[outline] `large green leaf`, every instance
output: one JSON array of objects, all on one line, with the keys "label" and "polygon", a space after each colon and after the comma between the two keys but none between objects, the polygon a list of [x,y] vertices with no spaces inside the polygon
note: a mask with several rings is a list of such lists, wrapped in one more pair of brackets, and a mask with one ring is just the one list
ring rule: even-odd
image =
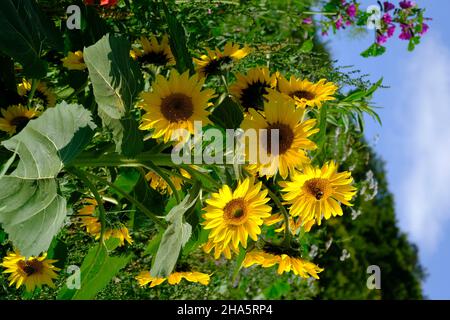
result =
[{"label": "large green leaf", "polygon": [[193,61],[188,49],[185,29],[179,21],[174,13],[170,11],[163,0],[161,3],[165,16],[166,21],[168,26],[168,30],[171,49],[175,57],[177,70],[181,73],[186,72],[184,71],[189,70],[192,75],[194,71]]},{"label": "large green leaf", "polygon": [[234,100],[227,96],[213,111],[210,118],[214,123],[220,126],[225,129],[237,129],[240,125],[244,118],[242,109],[239,106]]},{"label": "large green leaf", "polygon": [[0,178],[0,222],[15,246],[24,256],[37,255],[48,248],[53,238],[61,228],[67,212],[65,199],[57,194],[57,184],[56,177],[65,164],[69,163],[84,147],[91,137],[95,126],[92,122],[90,112],[79,105],[69,105],[64,102],[55,107],[47,110],[37,119],[31,120],[21,132],[8,140],[1,143],[8,149],[15,152],[20,158],[16,168],[13,172]]},{"label": "large green leaf", "polygon": [[[121,38],[106,35],[96,43],[84,50],[84,59],[88,68],[94,91],[95,98],[98,105],[99,115],[102,119],[104,125],[112,131],[116,145],[116,151],[131,156],[138,153],[140,151],[139,147],[142,143],[142,138],[138,130],[137,125],[130,116],[130,112],[134,100],[143,87],[143,78],[137,63],[131,59],[129,54],[131,46],[128,40]],[[132,144],[122,144],[130,137],[135,138]]]},{"label": "large green leaf", "polygon": [[103,289],[120,270],[126,266],[132,257],[133,255],[112,257],[107,253],[116,247],[118,243],[117,239],[112,238],[107,241],[105,245],[101,245],[93,247],[90,249],[83,262],[80,269],[81,279],[81,288],[77,289],[69,289],[66,284],[60,291],[57,298],[65,300],[71,299],[74,300],[85,300],[94,299],[97,294]]},{"label": "large green leaf", "polygon": [[34,0],[2,0],[0,14],[0,24],[2,28],[0,35],[0,51],[13,58],[23,65],[25,75],[34,78],[41,78],[46,75],[47,65],[45,61],[40,59],[44,48],[51,48],[59,50],[63,50],[63,43],[62,38],[56,31],[52,22],[41,14]]},{"label": "large green leaf", "polygon": [[170,223],[163,235],[150,272],[153,277],[166,277],[171,274],[175,266],[182,248],[188,241],[192,232],[192,226],[184,220],[184,215],[196,202],[199,196],[199,191],[198,186],[194,186],[192,193],[184,198],[182,202],[172,208],[165,218]]}]

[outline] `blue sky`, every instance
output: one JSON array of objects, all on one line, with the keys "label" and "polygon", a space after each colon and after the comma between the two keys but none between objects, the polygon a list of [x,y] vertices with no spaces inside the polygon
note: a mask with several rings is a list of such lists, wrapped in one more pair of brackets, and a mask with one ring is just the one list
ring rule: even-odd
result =
[{"label": "blue sky", "polygon": [[[418,5],[426,8],[426,16],[434,18],[429,24],[431,28],[415,51],[407,52],[407,42],[392,38],[387,44],[388,51],[382,56],[374,58],[363,58],[358,54],[369,46],[373,38],[371,32],[364,37],[353,38],[347,30],[328,37],[333,58],[338,60],[338,65],[352,65],[364,74],[369,74],[372,82],[384,77],[384,84],[391,88],[379,90],[374,96],[374,103],[383,109],[378,110],[383,122],[382,127],[367,117],[366,136],[370,142],[379,134],[379,139],[375,147],[378,153],[386,162],[389,186],[395,197],[397,218],[401,228],[419,248],[421,262],[428,272],[428,276],[424,284],[425,295],[431,299],[450,299],[450,187],[450,42],[450,1],[446,0],[418,1]],[[377,1],[363,1],[363,9]]]}]

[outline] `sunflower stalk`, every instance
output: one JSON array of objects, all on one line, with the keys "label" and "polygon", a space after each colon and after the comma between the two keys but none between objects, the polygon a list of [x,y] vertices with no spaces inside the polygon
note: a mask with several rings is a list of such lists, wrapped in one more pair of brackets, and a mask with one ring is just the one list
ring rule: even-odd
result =
[{"label": "sunflower stalk", "polygon": [[152,212],[149,210],[140,202],[133,197],[129,195],[126,191],[110,182],[99,177],[93,174],[92,174],[85,172],[85,173],[88,177],[93,179],[101,183],[106,185],[115,190],[121,195],[128,200],[144,213],[144,214],[157,224],[160,227],[165,229],[167,225]]},{"label": "sunflower stalk", "polygon": [[270,189],[267,185],[265,185],[267,190],[268,190],[269,197],[274,201],[275,205],[279,208],[281,213],[282,213],[284,220],[285,227],[284,230],[284,238],[282,244],[282,245],[286,247],[290,247],[291,243],[291,234],[289,220],[289,215],[286,209],[281,202],[278,196],[272,191]]},{"label": "sunflower stalk", "polygon": [[96,187],[95,186],[88,177],[89,173],[83,171],[75,168],[73,168],[68,170],[69,173],[71,173],[77,177],[87,186],[94,196],[95,199],[98,204],[99,212],[99,216],[101,225],[100,238],[100,243],[104,243],[104,237],[106,226],[106,211],[103,204],[103,200]]}]

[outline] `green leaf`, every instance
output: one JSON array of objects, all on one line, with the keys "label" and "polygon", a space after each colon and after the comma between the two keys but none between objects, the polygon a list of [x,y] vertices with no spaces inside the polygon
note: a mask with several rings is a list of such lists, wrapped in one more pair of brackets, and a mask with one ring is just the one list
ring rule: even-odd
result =
[{"label": "green leaf", "polygon": [[314,45],[313,40],[311,39],[309,39],[304,42],[303,43],[300,49],[303,52],[309,52],[313,49]]},{"label": "green leaf", "polygon": [[112,130],[114,139],[116,143],[116,151],[125,155],[130,156],[137,154],[142,149],[142,136],[137,127],[137,122],[130,117],[130,111],[133,105],[134,100],[143,87],[143,78],[137,63],[130,58],[129,54],[131,46],[128,40],[107,35],[90,47],[84,49],[84,59],[88,68],[94,91],[95,99],[98,105],[98,113],[103,122],[104,126]]},{"label": "green leaf", "polygon": [[0,178],[0,222],[14,245],[25,256],[37,255],[47,250],[53,238],[61,228],[67,212],[65,199],[57,194],[57,184],[56,177],[65,164],[69,163],[85,146],[92,136],[95,126],[91,120],[91,115],[89,111],[78,105],[69,105],[64,102],[53,108],[48,109],[37,119],[31,120],[20,133],[2,143],[7,149],[16,152],[20,159],[16,168],[10,175],[6,175]]},{"label": "green leaf", "polygon": [[191,74],[195,74],[194,70],[193,61],[188,49],[187,44],[186,33],[184,28],[178,20],[175,14],[169,10],[167,6],[163,0],[161,3],[165,16],[167,23],[171,49],[175,57],[177,70],[181,73],[186,72],[184,71],[189,70]]},{"label": "green leaf", "polygon": [[67,258],[68,254],[68,249],[66,243],[57,238],[55,238],[52,242],[48,250],[47,251],[47,258],[56,260],[58,261],[53,264],[57,267],[61,269],[64,268],[65,262]]},{"label": "green leaf", "polygon": [[[121,189],[128,193],[132,192],[134,189],[137,183],[139,182],[140,176],[139,172],[137,171],[133,168],[122,168],[120,173],[115,181],[114,180],[114,185],[118,186]],[[116,193],[115,189],[110,190],[114,193]]]},{"label": "green leaf", "polygon": [[184,221],[184,215],[196,202],[199,196],[199,191],[198,186],[193,188],[193,191],[191,195],[187,195],[180,204],[172,208],[165,218],[170,224],[165,231],[163,235],[150,272],[153,277],[166,277],[171,274],[175,266],[182,248],[188,241],[192,232],[192,228],[190,224]]},{"label": "green leaf", "polygon": [[386,49],[385,47],[380,45],[376,43],[374,43],[367,49],[361,53],[361,56],[366,57],[372,57],[379,56],[385,53]]},{"label": "green leaf", "polygon": [[[8,149],[17,152],[21,160],[12,175],[20,178],[29,179],[39,179],[54,178],[59,173],[63,166],[71,161],[92,137],[92,130],[96,127],[91,118],[91,113],[80,105],[70,104],[63,102],[54,108],[47,109],[38,119],[31,120],[25,128],[18,134],[1,144]],[[74,134],[79,134],[75,140]]]},{"label": "green leaf", "polygon": [[63,47],[62,37],[57,33],[51,20],[42,15],[34,1],[30,0],[2,0],[2,9],[0,12],[0,24],[2,27],[0,34],[0,51],[12,57],[24,67],[24,74],[29,77],[34,78],[44,78],[47,72],[47,64],[41,57],[43,48],[50,48],[62,51]]},{"label": "green leaf", "polygon": [[108,251],[112,249],[108,247],[108,242],[116,239],[109,239],[106,244],[106,246],[102,245],[96,246],[91,248],[85,258],[80,268],[81,278],[81,287],[79,290],[73,289],[69,289],[66,284],[58,294],[57,299],[68,300],[68,299],[77,300],[85,300],[94,299],[99,292],[108,285],[108,284],[117,273],[128,264],[133,255],[113,257],[109,256]]},{"label": "green leaf", "polygon": [[243,112],[239,106],[232,98],[227,96],[213,111],[210,117],[213,122],[218,125],[225,129],[234,129],[238,128],[243,120]]}]

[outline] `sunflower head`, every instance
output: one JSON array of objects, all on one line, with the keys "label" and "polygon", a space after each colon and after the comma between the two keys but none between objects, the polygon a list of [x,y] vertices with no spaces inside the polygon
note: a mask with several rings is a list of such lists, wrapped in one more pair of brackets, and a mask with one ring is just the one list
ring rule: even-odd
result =
[{"label": "sunflower head", "polygon": [[328,162],[321,168],[316,168],[308,165],[303,168],[302,172],[297,172],[291,177],[291,181],[287,181],[283,183],[284,200],[291,204],[290,213],[293,217],[298,216],[306,223],[310,226],[315,223],[321,224],[322,217],[328,220],[331,216],[342,215],[343,213],[340,203],[351,206],[350,201],[356,193],[356,188],[352,186],[353,179],[350,172],[337,173],[337,164],[333,162]]},{"label": "sunflower head", "polygon": [[312,276],[314,278],[319,279],[318,274],[323,271],[323,269],[312,263],[296,255],[289,255],[279,250],[274,250],[274,247],[269,249],[269,248],[253,250],[247,253],[243,262],[243,267],[247,268],[255,264],[267,268],[277,265],[277,273],[280,274],[291,271],[295,274],[303,278],[308,278]]},{"label": "sunflower head", "polygon": [[164,35],[160,43],[158,41],[154,35],[149,38],[143,36],[140,38],[140,42],[142,50],[135,48],[130,53],[131,57],[136,60],[145,65],[147,64],[159,66],[166,66],[175,65],[175,59],[170,48],[168,36]]},{"label": "sunflower head", "polygon": [[58,261],[55,260],[47,259],[45,253],[38,257],[31,257],[27,258],[21,255],[17,252],[11,253],[4,257],[1,267],[2,266],[7,269],[3,273],[9,273],[9,286],[15,285],[16,289],[24,285],[27,291],[33,291],[36,287],[40,287],[43,285],[47,285],[54,288],[53,280],[57,278],[57,273],[60,269],[56,268],[53,264]]},{"label": "sunflower head", "polygon": [[262,110],[266,100],[265,96],[270,88],[275,88],[277,84],[277,73],[271,75],[268,69],[264,67],[255,67],[257,68],[250,69],[247,74],[237,74],[236,77],[237,78],[236,83],[230,86],[229,90],[240,102],[245,111],[247,111],[251,108]]},{"label": "sunflower head", "polygon": [[[97,240],[101,238],[101,222],[97,216],[96,211],[98,204],[96,200],[92,198],[86,198],[81,201],[82,207],[78,211],[78,218],[81,226],[85,228],[86,232],[92,236]],[[119,239],[119,246],[125,245],[125,242],[132,244],[133,242],[128,229],[123,223],[119,221],[118,217],[115,215],[107,215],[105,216],[107,226],[104,233],[104,239],[114,238]]]},{"label": "sunflower head", "polygon": [[225,71],[231,69],[233,62],[240,60],[247,56],[250,52],[250,49],[247,45],[240,49],[239,45],[235,44],[231,42],[227,42],[222,53],[217,47],[215,50],[206,49],[207,53],[206,55],[202,55],[199,59],[193,58],[194,62],[196,66],[196,72],[202,76],[206,77],[210,75],[216,75],[221,74]]},{"label": "sunflower head", "polygon": [[[33,100],[40,106],[45,107],[54,107],[56,104],[56,96],[52,90],[48,88],[46,83],[42,81],[39,81],[36,86],[36,89],[33,96]],[[18,93],[22,97],[24,105],[27,102],[28,96],[32,89],[32,83],[25,79],[21,80],[23,81],[18,86]]]},{"label": "sunflower head", "polygon": [[231,247],[232,251],[236,252],[241,244],[245,249],[247,245],[248,236],[256,242],[258,236],[261,232],[260,226],[262,225],[264,219],[270,216],[271,207],[266,204],[269,200],[267,197],[267,190],[261,190],[262,182],[254,183],[253,179],[248,178],[238,184],[237,188],[233,191],[225,184],[217,193],[213,193],[210,199],[206,200],[207,205],[204,209],[205,213],[202,217],[206,220],[203,223],[205,229],[211,230],[208,237],[211,242],[207,243],[205,250],[210,252],[214,247],[215,251],[215,256],[219,256],[223,251],[227,257],[232,253],[226,248]]},{"label": "sunflower head", "polygon": [[[319,129],[314,129],[316,123],[315,119],[304,120],[304,113],[302,109],[296,108],[294,102],[287,96],[273,90],[270,90],[264,105],[264,115],[254,109],[250,109],[248,114],[246,114],[241,126],[244,131],[251,130],[256,130],[257,134],[258,143],[251,145],[246,145],[246,156],[250,163],[249,170],[255,170],[262,176],[270,177],[278,173],[285,178],[297,168],[309,162],[306,151],[315,149],[316,145],[308,138],[313,134],[319,131]],[[260,134],[266,131],[266,135]],[[275,147],[272,141],[276,143]]]},{"label": "sunflower head", "polygon": [[167,278],[160,278],[152,277],[149,271],[142,271],[136,278],[136,279],[141,287],[145,286],[145,285],[149,284],[150,288],[154,287],[163,283],[167,280],[170,285],[176,285],[180,283],[182,279],[184,279],[189,282],[195,283],[199,283],[203,285],[208,285],[210,281],[210,275],[208,274],[194,271],[176,272],[171,273]]},{"label": "sunflower head", "polygon": [[324,101],[334,100],[333,94],[337,91],[337,87],[333,82],[328,82],[324,79],[321,79],[318,83],[313,83],[307,80],[298,79],[293,76],[288,80],[281,76],[278,83],[279,90],[292,98],[298,107],[304,108],[307,106],[320,108]]},{"label": "sunflower head", "polygon": [[29,109],[21,105],[15,105],[11,106],[6,109],[1,109],[1,113],[2,117],[0,117],[0,130],[5,132],[11,135],[22,130],[28,123],[32,119],[36,118],[41,113],[35,109]]},{"label": "sunflower head", "polygon": [[198,121],[203,125],[209,123],[208,114],[208,102],[214,95],[214,91],[210,89],[202,90],[204,80],[199,80],[196,75],[189,77],[188,71],[180,75],[176,70],[172,70],[169,79],[165,79],[162,75],[157,75],[155,82],[153,83],[152,92],[146,92],[142,94],[143,101],[140,106],[147,112],[142,116],[141,130],[153,129],[152,137],[156,139],[162,137],[166,143],[172,139],[172,135],[177,134],[178,130],[186,130],[190,133],[194,133],[194,121]]},{"label": "sunflower head", "polygon": [[83,52],[81,51],[77,51],[75,52],[69,52],[67,57],[66,57],[60,60],[62,61],[64,67],[70,70],[83,70],[87,68],[83,58]]}]

